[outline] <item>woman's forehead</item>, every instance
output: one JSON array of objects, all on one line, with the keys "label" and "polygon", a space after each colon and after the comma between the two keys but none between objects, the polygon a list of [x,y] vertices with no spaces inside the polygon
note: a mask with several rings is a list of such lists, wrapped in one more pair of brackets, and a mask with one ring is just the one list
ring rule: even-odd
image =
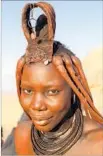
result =
[{"label": "woman's forehead", "polygon": [[46,66],[42,63],[37,63],[35,64],[25,65],[23,70],[22,79],[23,83],[24,81],[27,82],[34,82],[50,84],[52,85],[53,84],[66,84],[66,82],[59,72],[58,71],[53,63],[50,63],[50,64]]}]

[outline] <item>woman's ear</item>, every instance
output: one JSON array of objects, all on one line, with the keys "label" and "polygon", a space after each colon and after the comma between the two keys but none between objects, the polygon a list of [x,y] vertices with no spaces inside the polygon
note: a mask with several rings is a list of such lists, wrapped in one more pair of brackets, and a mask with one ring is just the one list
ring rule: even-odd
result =
[{"label": "woman's ear", "polygon": [[23,70],[23,69],[25,62],[25,56],[23,56],[18,60],[16,68],[16,81],[17,91],[19,99],[20,102],[20,89],[21,77]]}]

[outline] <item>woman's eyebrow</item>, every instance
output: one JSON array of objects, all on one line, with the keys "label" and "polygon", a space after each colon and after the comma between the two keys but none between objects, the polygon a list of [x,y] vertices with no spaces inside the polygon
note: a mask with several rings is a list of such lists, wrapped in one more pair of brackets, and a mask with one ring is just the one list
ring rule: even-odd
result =
[{"label": "woman's eyebrow", "polygon": [[[60,87],[64,86],[64,83],[59,83],[52,81],[54,82],[49,82],[41,84],[38,84],[46,88],[55,87]],[[21,82],[20,88],[21,87],[28,87],[33,88],[34,84],[33,85],[28,82],[25,81]]]},{"label": "woman's eyebrow", "polygon": [[50,82],[48,83],[47,83],[43,86],[47,88],[53,87],[51,88],[56,87],[58,88],[59,87],[63,87],[64,85],[64,83],[60,83]]},{"label": "woman's eyebrow", "polygon": [[44,85],[45,88],[59,88],[63,86],[61,85],[56,85],[52,84],[54,85]]},{"label": "woman's eyebrow", "polygon": [[32,84],[31,86],[30,83],[29,83],[25,81],[26,82],[21,82],[20,87],[28,87],[32,88]]}]

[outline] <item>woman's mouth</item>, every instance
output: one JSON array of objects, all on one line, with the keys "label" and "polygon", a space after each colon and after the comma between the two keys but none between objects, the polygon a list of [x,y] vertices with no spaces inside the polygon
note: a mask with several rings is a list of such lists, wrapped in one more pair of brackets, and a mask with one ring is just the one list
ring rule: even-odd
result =
[{"label": "woman's mouth", "polygon": [[28,113],[33,120],[38,120],[36,121],[43,120],[47,120],[53,117],[53,114],[51,112],[47,111],[43,111],[37,112],[39,111],[33,111],[31,109]]},{"label": "woman's mouth", "polygon": [[33,120],[33,121],[35,125],[44,126],[50,123],[52,119],[53,118],[48,118],[50,119],[42,120]]},{"label": "woman's mouth", "polygon": [[28,112],[34,124],[37,125],[42,126],[46,125],[51,122],[52,118],[53,118],[53,114],[51,112],[47,111],[39,111],[41,112],[31,110]]}]

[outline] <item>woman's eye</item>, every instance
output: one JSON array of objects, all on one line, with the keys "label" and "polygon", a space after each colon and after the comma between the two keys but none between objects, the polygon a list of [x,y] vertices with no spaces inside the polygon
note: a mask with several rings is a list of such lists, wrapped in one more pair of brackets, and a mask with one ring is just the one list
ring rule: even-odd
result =
[{"label": "woman's eye", "polygon": [[34,92],[32,90],[28,89],[22,89],[22,91],[26,94],[30,95]]},{"label": "woman's eye", "polygon": [[49,90],[48,93],[48,95],[57,95],[59,92],[59,90]]}]

